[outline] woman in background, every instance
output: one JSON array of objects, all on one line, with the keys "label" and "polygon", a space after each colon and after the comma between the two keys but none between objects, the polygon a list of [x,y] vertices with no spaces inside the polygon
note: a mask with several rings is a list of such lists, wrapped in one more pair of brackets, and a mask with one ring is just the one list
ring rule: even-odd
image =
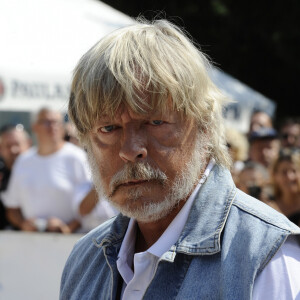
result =
[{"label": "woman in background", "polygon": [[273,184],[274,194],[274,201],[270,201],[270,205],[284,214],[293,222],[298,225],[300,225],[300,151],[293,151],[289,149],[282,149],[279,156],[274,163],[271,169],[271,179]]}]

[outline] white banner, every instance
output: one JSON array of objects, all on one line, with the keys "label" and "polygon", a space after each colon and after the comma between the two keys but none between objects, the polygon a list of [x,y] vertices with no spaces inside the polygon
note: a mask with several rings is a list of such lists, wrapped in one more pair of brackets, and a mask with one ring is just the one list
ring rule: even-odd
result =
[{"label": "white banner", "polygon": [[75,243],[83,235],[79,234],[66,235],[47,233],[30,233],[7,231],[0,231],[0,299],[11,300],[23,299],[24,300],[54,300],[59,299],[59,291],[61,274],[66,261]]}]

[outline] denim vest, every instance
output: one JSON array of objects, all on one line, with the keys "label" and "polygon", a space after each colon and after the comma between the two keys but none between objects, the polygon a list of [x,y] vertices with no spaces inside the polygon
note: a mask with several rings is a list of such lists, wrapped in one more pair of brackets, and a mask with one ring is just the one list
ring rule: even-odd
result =
[{"label": "denim vest", "polygon": [[[235,187],[229,171],[216,165],[200,190],[194,202],[187,221],[178,241],[160,259],[155,274],[145,294],[143,299],[214,299],[243,300],[252,298],[252,292],[255,279],[272,258],[290,234],[300,234],[300,228],[293,224],[285,217],[263,203],[247,195]],[[116,264],[118,253],[128,225],[129,219],[121,214],[101,225],[78,241],[67,261],[62,277],[60,300],[102,299],[115,299],[120,278]]]}]

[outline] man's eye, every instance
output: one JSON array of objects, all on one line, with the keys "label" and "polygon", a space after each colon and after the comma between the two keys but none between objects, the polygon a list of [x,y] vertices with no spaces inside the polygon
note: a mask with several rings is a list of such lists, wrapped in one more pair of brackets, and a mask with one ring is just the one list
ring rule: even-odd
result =
[{"label": "man's eye", "polygon": [[161,125],[165,122],[161,120],[154,120],[149,122],[151,123],[149,124],[157,126],[157,125]]},{"label": "man's eye", "polygon": [[99,129],[102,133],[107,133],[112,132],[115,128],[116,130],[116,126],[114,125],[110,125],[102,127]]}]

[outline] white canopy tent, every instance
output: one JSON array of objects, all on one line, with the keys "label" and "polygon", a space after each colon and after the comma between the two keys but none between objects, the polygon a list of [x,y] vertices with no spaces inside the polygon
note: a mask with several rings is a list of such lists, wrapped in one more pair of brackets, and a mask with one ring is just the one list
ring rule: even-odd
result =
[{"label": "white canopy tent", "polygon": [[2,93],[0,103],[0,110],[21,111],[32,111],[45,105],[54,107],[65,111],[68,97],[71,74],[74,67],[81,56],[85,52],[103,36],[115,29],[133,22],[133,20],[124,14],[96,0],[0,0],[0,35],[2,39],[0,62],[0,77],[2,88]]},{"label": "white canopy tent", "polygon": [[249,123],[251,115],[254,110],[259,110],[264,111],[272,117],[274,117],[276,109],[276,105],[273,101],[236,79],[222,71],[216,68],[213,68],[210,73],[210,76],[214,82],[222,91],[226,96],[234,101],[227,106],[224,112],[225,121],[227,126],[233,127],[242,132],[246,133],[249,128]]},{"label": "white canopy tent", "polygon": [[[0,125],[12,118],[14,122],[18,121],[17,115],[34,112],[44,105],[66,112],[71,75],[74,67],[81,56],[85,52],[103,36],[115,29],[133,23],[133,19],[101,2],[96,0],[0,0],[0,34],[1,38],[0,63]],[[275,108],[274,103],[244,85],[221,71],[214,69],[211,77],[230,98],[237,100],[237,103],[229,107],[225,116],[230,124],[242,130],[247,126],[251,109],[259,104],[265,107],[273,113]],[[21,120],[24,124],[27,120]]]}]

